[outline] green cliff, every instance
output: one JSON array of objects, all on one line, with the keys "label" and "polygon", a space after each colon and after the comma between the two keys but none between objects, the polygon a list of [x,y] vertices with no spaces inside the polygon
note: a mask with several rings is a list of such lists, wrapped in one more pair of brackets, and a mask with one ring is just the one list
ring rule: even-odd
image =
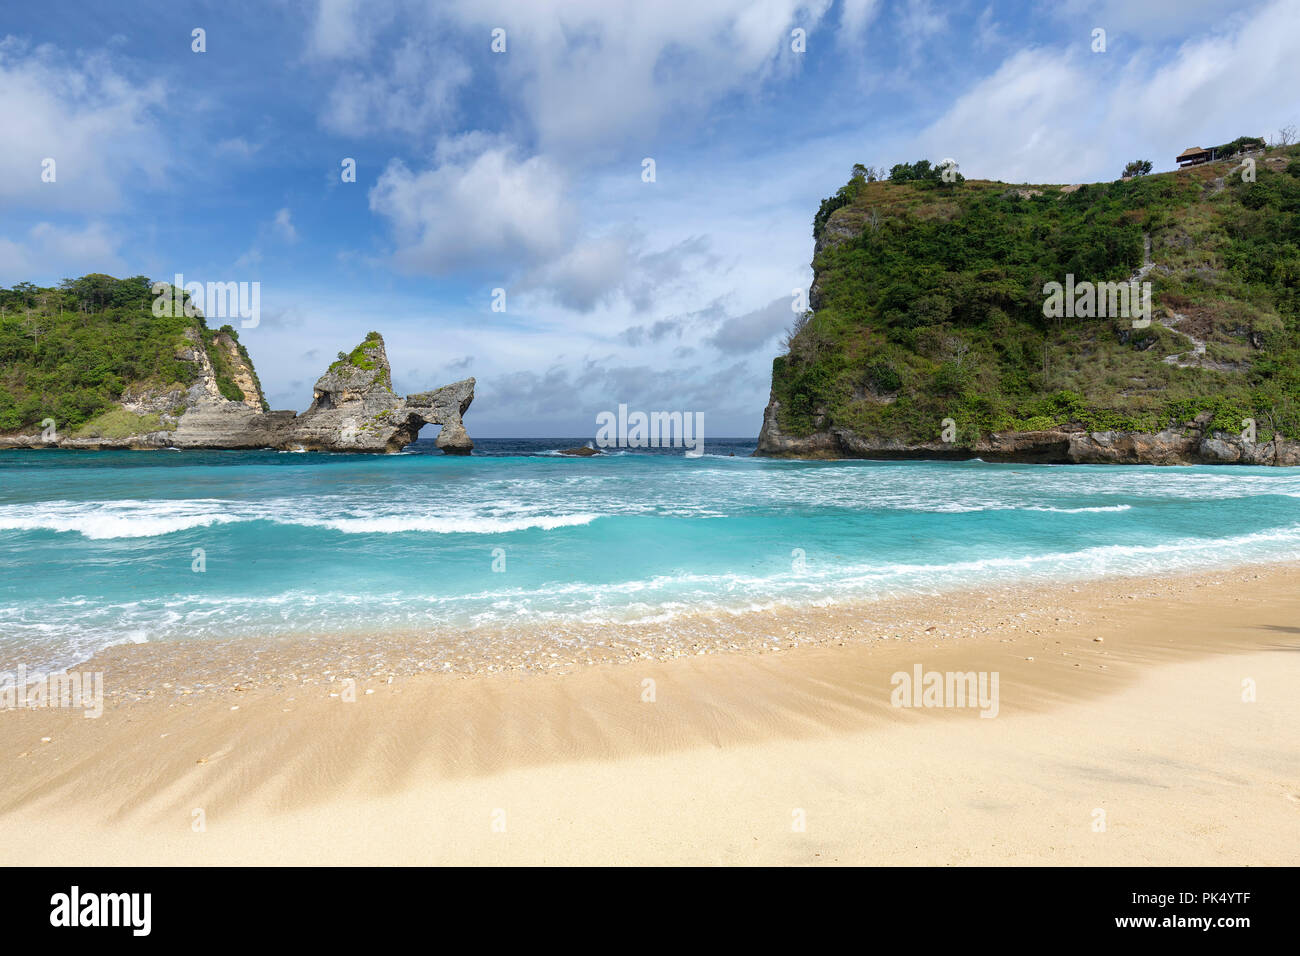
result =
[{"label": "green cliff", "polygon": [[264,412],[267,407],[253,365],[234,328],[209,329],[202,315],[155,315],[150,280],[142,275],[124,280],[94,273],[47,289],[24,283],[0,291],[0,436],[41,432],[41,422],[52,419],[58,432],[72,437],[118,439],[138,434],[174,430],[181,414],[200,397],[218,398]]},{"label": "green cliff", "polygon": [[[1220,162],[1111,183],[1025,186],[978,180],[947,181],[925,163],[895,167],[891,180],[871,181],[860,166],[848,184],[823,203],[814,221],[815,250],[809,308],[789,335],[786,354],[777,358],[758,454],[818,457],[999,457],[1011,460],[1294,463],[1300,430],[1300,147],[1260,149]],[[1045,285],[1078,282],[1151,283],[1150,318],[1044,316]]]}]

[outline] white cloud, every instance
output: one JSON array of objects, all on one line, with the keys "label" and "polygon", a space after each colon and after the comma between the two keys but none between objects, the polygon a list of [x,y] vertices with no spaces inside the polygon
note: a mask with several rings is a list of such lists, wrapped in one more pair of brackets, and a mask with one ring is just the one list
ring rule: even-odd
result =
[{"label": "white cloud", "polygon": [[627,281],[632,253],[629,240],[622,236],[608,235],[580,242],[532,278],[517,286],[521,288],[543,285],[550,289],[559,304],[581,312],[588,312],[609,299]]},{"label": "white cloud", "polygon": [[35,224],[19,242],[0,236],[0,283],[11,284],[22,281],[32,281],[38,284],[55,283],[61,279],[96,272],[122,275],[126,267],[118,252],[119,239],[104,223],[93,222],[82,228],[70,228],[42,222]]},{"label": "white cloud", "polygon": [[880,4],[879,0],[844,0],[841,7],[840,20],[840,38],[846,42],[858,40],[862,32],[877,16]]},{"label": "white cloud", "polygon": [[771,341],[793,325],[796,316],[792,309],[792,298],[783,296],[774,300],[767,305],[744,315],[726,319],[706,341],[723,353],[742,354],[752,352]]},{"label": "white cloud", "polygon": [[340,58],[361,55],[370,48],[377,19],[383,12],[383,4],[363,4],[362,0],[319,0],[309,37],[308,50],[311,55],[322,58]]},{"label": "white cloud", "polygon": [[693,0],[568,0],[525,4],[460,0],[451,9],[462,24],[485,32],[495,25],[506,28],[513,41],[501,67],[509,85],[519,93],[544,151],[571,154],[609,150],[661,136],[666,122],[689,124],[720,98],[738,92],[749,94],[777,68],[783,57],[790,62],[790,30],[797,25],[812,32],[830,4],[828,0],[715,0],[706,4]]},{"label": "white cloud", "polygon": [[392,262],[403,271],[440,276],[461,268],[498,270],[503,279],[521,268],[551,260],[569,249],[574,237],[574,215],[566,199],[566,186],[556,168],[540,155],[520,160],[509,146],[492,146],[468,157],[454,143],[437,157],[443,161],[426,171],[414,172],[400,161],[391,161],[368,196],[371,210],[389,220],[396,244]]},{"label": "white cloud", "polygon": [[538,291],[560,306],[583,313],[620,301],[639,313],[669,300],[678,293],[691,272],[706,270],[718,262],[705,236],[693,236],[656,250],[648,250],[646,237],[630,229],[579,239],[564,253],[523,275],[511,288],[523,292]]},{"label": "white cloud", "polygon": [[[490,55],[502,89],[521,108],[543,154],[591,154],[659,135],[666,121],[686,122],[726,95],[753,93],[766,78],[796,67],[790,48],[790,30],[797,25],[812,33],[831,6],[831,0],[607,0],[456,0],[423,6],[360,4],[347,0],[319,0],[308,52],[318,56],[356,56],[373,48],[378,25],[404,14],[402,28],[419,39],[407,40],[382,73],[356,71],[335,87],[323,120],[331,130],[354,132],[369,123],[420,135],[445,117],[456,94],[469,78],[468,67],[441,38],[451,31],[487,52],[493,28],[506,29],[507,53]],[[851,20],[864,24],[868,6],[855,0]]]},{"label": "white cloud", "polygon": [[441,43],[425,38],[408,37],[394,50],[381,71],[350,70],[337,79],[330,93],[321,121],[327,129],[344,135],[362,136],[380,132],[394,132],[418,136],[434,131],[454,114],[456,94],[471,78],[472,74],[464,59]]},{"label": "white cloud", "polygon": [[[154,182],[161,177],[169,160],[168,137],[152,112],[163,103],[164,86],[158,81],[137,85],[113,71],[101,56],[71,58],[50,46],[32,47],[12,36],[0,40],[0,125],[5,141],[0,153],[0,201],[49,209],[103,210],[118,205],[125,183],[143,178]],[[47,158],[55,160],[55,183],[41,182],[42,161]]]},{"label": "white cloud", "polygon": [[[541,0],[525,4],[476,0],[425,8],[388,6],[384,14],[408,35],[392,55],[374,46],[373,72],[359,64],[334,87],[321,122],[335,131],[357,134],[400,130],[417,142],[455,118],[457,96],[470,77],[461,57],[437,52],[454,38],[469,57],[478,38],[477,67],[495,73],[515,139],[483,132],[441,139],[428,167],[393,159],[370,192],[370,209],[389,224],[393,245],[390,262],[406,273],[445,276],[459,269],[484,270],[535,304],[549,303],[583,314],[621,302],[635,311],[666,307],[672,293],[681,291],[683,269],[716,265],[702,231],[665,228],[662,199],[683,185],[684,166],[676,166],[677,183],[648,192],[623,150],[633,150],[636,160],[698,118],[724,96],[758,96],[764,81],[796,67],[789,32],[798,25],[814,36],[831,0],[663,0],[651,6],[637,0]],[[592,198],[592,180],[619,179],[605,168],[610,161],[625,165],[626,182],[641,188],[622,219]],[[876,2],[857,0],[846,13],[848,24],[861,31],[876,14]],[[318,23],[368,15],[359,8],[333,5],[320,11]],[[488,53],[492,31],[499,26],[507,32],[507,53]],[[649,232],[637,223],[649,215]]]},{"label": "white cloud", "polygon": [[1112,113],[1135,123],[1142,117],[1181,151],[1184,138],[1226,141],[1241,135],[1265,135],[1286,121],[1294,120],[1300,103],[1300,56],[1296,56],[1300,35],[1300,5],[1291,0],[1277,0],[1246,21],[1233,22],[1236,29],[1184,44],[1175,56],[1169,58],[1148,78],[1130,77],[1127,86],[1111,94]]},{"label": "white cloud", "polygon": [[954,102],[951,108],[915,140],[916,148],[933,157],[955,156],[967,176],[1022,182],[1068,183],[1118,178],[1123,159],[1150,158],[1158,170],[1173,168],[1173,157],[1188,145],[1210,145],[1244,135],[1265,135],[1296,116],[1295,90],[1300,88],[1300,57],[1295,56],[1295,38],[1300,35],[1300,6],[1291,0],[1277,0],[1245,20],[1234,19],[1219,32],[1190,41],[1159,57],[1144,48],[1093,54],[1081,43],[1071,50],[1039,48],[1020,51]]},{"label": "white cloud", "polygon": [[295,243],[298,239],[297,231],[292,222],[290,209],[282,207],[276,214],[272,222],[271,228],[276,236],[288,243]]},{"label": "white cloud", "polygon": [[995,73],[955,101],[950,110],[919,136],[920,150],[936,159],[954,156],[966,176],[1009,181],[1073,182],[1111,148],[1098,134],[1084,135],[1081,129],[1099,129],[1098,91],[1075,59],[1061,56],[1058,50],[1030,49],[1014,54]]}]

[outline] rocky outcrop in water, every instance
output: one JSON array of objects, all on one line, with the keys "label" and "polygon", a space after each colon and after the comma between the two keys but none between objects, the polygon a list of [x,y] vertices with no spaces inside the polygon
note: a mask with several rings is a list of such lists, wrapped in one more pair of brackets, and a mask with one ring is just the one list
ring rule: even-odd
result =
[{"label": "rocky outcrop in water", "polygon": [[[214,359],[199,336],[189,337],[177,357],[197,364],[197,377],[187,389],[175,387],[160,393],[134,392],[123,396],[121,408],[140,421],[149,421],[159,428],[121,436],[38,434],[0,438],[0,447],[244,449],[267,448],[290,450],[374,453],[396,453],[415,440],[426,423],[443,426],[435,444],[447,454],[470,454],[474,445],[463,425],[463,417],[473,400],[475,381],[472,377],[434,390],[401,397],[391,387],[391,369],[382,337],[373,331],[351,354],[341,354],[315,384],[311,406],[300,415],[292,411],[264,411],[264,400],[253,369],[240,349],[217,336],[210,347],[225,350]],[[215,369],[218,363],[223,371],[224,392]]]},{"label": "rocky outcrop in water", "polygon": [[1207,429],[1211,414],[1203,414],[1185,428],[1170,428],[1155,434],[1120,432],[1091,432],[1078,425],[1045,431],[994,433],[968,444],[938,440],[916,443],[858,435],[849,430],[834,427],[802,436],[783,434],[778,421],[778,403],[773,397],[767,405],[755,455],[768,457],[818,459],[931,460],[967,460],[977,458],[985,461],[1057,464],[1137,464],[1160,465],[1231,464],[1279,466],[1300,466],[1300,442],[1277,439],[1267,442],[1246,442],[1241,436]]},{"label": "rocky outcrop in water", "polygon": [[381,335],[373,333],[351,354],[334,363],[314,385],[312,405],[291,424],[279,445],[296,449],[338,451],[397,452],[415,440],[424,424],[442,425],[436,445],[448,454],[469,454],[474,446],[463,426],[462,417],[472,402],[475,379],[467,379],[438,389],[401,398],[391,390],[391,369]]}]

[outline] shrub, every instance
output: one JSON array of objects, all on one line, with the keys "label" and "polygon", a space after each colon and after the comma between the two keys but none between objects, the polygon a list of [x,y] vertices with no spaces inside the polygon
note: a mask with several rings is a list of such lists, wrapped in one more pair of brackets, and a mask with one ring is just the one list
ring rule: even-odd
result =
[{"label": "shrub", "polygon": [[902,386],[902,380],[896,368],[890,363],[886,361],[875,361],[868,367],[866,378],[869,385],[878,393],[883,394],[897,392]]}]

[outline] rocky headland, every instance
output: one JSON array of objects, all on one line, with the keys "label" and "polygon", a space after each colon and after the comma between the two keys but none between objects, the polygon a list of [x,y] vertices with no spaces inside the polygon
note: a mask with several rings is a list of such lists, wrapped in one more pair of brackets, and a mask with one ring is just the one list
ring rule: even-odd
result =
[{"label": "rocky headland", "polygon": [[311,406],[303,413],[269,410],[249,357],[230,334],[218,333],[208,343],[198,329],[186,329],[175,358],[195,366],[193,384],[154,388],[134,385],[123,394],[118,408],[96,420],[116,425],[113,429],[84,426],[67,434],[60,431],[56,420],[52,428],[26,434],[0,436],[0,448],[257,449],[374,453],[397,453],[416,439],[425,424],[442,425],[435,444],[447,454],[469,454],[474,446],[462,420],[473,400],[475,379],[469,378],[429,391],[399,397],[392,389],[391,369],[382,336],[374,331],[350,353],[341,355],[314,384]]},{"label": "rocky headland", "polygon": [[[1300,147],[1255,148],[1234,156],[1228,146],[1221,161],[1105,183],[1027,186],[964,178],[922,161],[885,171],[857,165],[848,183],[822,202],[813,223],[813,277],[806,305],[776,357],[756,455],[789,458],[956,459],[1040,463],[1300,466],[1300,288],[1294,278],[1300,263],[1287,239],[1300,225]],[[1053,310],[1048,290],[1081,282],[1068,311]]]}]

